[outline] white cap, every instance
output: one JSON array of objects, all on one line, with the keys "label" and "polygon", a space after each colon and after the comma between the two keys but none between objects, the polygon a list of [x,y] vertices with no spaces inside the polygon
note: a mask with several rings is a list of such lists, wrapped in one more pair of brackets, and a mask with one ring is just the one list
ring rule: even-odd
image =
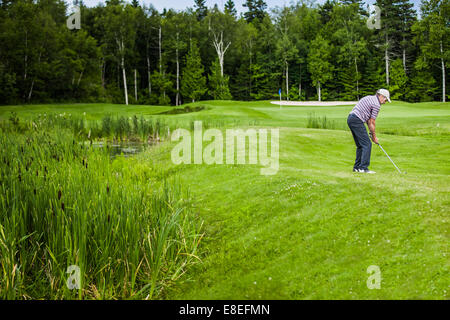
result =
[{"label": "white cap", "polygon": [[382,95],[387,98],[388,101],[391,102],[390,98],[390,94],[388,90],[384,89],[380,89],[376,92],[381,95]]}]

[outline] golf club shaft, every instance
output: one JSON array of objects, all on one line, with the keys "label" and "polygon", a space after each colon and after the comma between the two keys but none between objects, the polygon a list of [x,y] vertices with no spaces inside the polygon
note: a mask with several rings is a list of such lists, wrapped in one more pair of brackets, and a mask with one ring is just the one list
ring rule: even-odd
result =
[{"label": "golf club shaft", "polygon": [[402,173],[400,170],[395,164],[383,148],[380,144],[378,144],[379,146],[389,159],[391,162],[399,172],[400,173]]}]

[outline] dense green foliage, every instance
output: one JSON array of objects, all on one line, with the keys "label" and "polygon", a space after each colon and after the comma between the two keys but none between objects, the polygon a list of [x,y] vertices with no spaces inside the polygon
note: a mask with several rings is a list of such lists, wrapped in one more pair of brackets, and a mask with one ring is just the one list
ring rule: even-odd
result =
[{"label": "dense green foliage", "polygon": [[[112,119],[107,115],[103,116],[101,128],[94,137],[91,133],[93,122],[87,123],[83,117],[69,117],[52,113],[32,120],[21,120],[12,112],[8,122],[2,121],[0,128],[0,242],[0,297],[4,299],[27,299],[31,298],[70,299],[154,298],[159,297],[196,259],[198,243],[201,239],[200,226],[193,212],[188,194],[165,170],[151,166],[151,162],[121,157],[112,159],[106,142],[101,148],[83,142],[85,138],[92,139],[112,135],[116,138],[131,137],[135,135],[152,136],[165,128],[157,121],[149,125],[148,119],[134,117],[132,124],[125,118]],[[79,266],[81,273],[81,290],[70,290],[66,285],[67,275],[66,270],[71,265]]]},{"label": "dense green foliage", "polygon": [[[160,12],[137,1],[110,0],[91,9],[81,4],[81,30],[69,30],[66,26],[67,17],[73,13],[63,0],[3,0],[0,9],[0,104],[57,101],[103,102],[143,104],[176,105],[193,100],[232,98],[236,100],[255,100],[276,98],[280,87],[285,100],[319,100],[319,87],[322,100],[355,100],[382,87],[392,90],[393,98],[409,101],[441,101],[447,99],[444,90],[449,60],[449,0],[422,0],[420,20],[409,0],[377,0],[376,4],[381,8],[381,29],[370,29],[366,24],[369,14],[362,1],[330,0],[321,5],[304,2],[292,2],[289,6],[269,8],[264,0],[249,0],[244,3],[244,13],[238,16],[234,2],[229,0],[224,3],[224,8],[207,8],[204,0],[192,0],[192,7],[182,11],[166,10]],[[182,77],[189,68],[187,56],[195,41],[198,45],[199,53],[195,71],[207,79],[195,93],[182,92],[190,78]],[[214,65],[220,54],[219,48],[225,49],[221,68],[222,81],[216,77]]]}]

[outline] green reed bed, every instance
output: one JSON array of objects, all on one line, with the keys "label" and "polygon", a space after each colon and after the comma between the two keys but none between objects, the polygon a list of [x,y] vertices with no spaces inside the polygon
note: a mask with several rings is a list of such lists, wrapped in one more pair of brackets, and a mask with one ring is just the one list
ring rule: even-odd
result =
[{"label": "green reed bed", "polygon": [[315,113],[309,113],[308,116],[307,128],[328,129],[337,129],[338,125],[337,127],[336,121],[328,119],[325,115],[323,116],[316,115]]},{"label": "green reed bed", "polygon": [[[57,124],[35,124],[3,124],[0,129],[0,297],[4,299],[27,299],[31,298],[64,299],[159,298],[163,296],[166,288],[179,278],[189,266],[198,261],[197,250],[201,235],[201,225],[191,207],[188,194],[174,178],[170,179],[149,164],[136,159],[119,157],[111,161],[107,148],[92,148],[79,143],[72,129],[59,129]],[[70,290],[67,284],[68,275],[67,268],[71,265],[79,266],[81,273],[81,289]]]},{"label": "green reed bed", "polygon": [[[21,123],[16,113],[12,112],[9,117],[9,123],[11,127],[23,129],[24,126],[38,130],[68,129],[71,130],[76,138],[93,141],[94,140],[122,141],[131,140],[149,143],[164,141],[169,140],[171,133],[178,128],[184,128],[190,130],[194,130],[194,121],[199,120],[190,116],[183,118],[176,118],[172,115],[156,115],[148,117],[141,115],[126,116],[122,115],[105,114],[100,120],[87,119],[87,114],[76,114],[52,112],[48,113],[42,113],[32,117],[30,123]],[[244,121],[238,120],[228,120],[212,118],[201,119],[203,129],[259,125],[259,121],[251,120]]]}]

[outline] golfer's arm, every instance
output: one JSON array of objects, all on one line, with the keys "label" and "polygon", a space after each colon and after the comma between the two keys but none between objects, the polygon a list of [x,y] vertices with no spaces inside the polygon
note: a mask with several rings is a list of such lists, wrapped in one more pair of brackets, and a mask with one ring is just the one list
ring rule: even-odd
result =
[{"label": "golfer's arm", "polygon": [[376,137],[375,130],[375,119],[371,118],[370,118],[367,123],[369,130],[373,137]]}]

